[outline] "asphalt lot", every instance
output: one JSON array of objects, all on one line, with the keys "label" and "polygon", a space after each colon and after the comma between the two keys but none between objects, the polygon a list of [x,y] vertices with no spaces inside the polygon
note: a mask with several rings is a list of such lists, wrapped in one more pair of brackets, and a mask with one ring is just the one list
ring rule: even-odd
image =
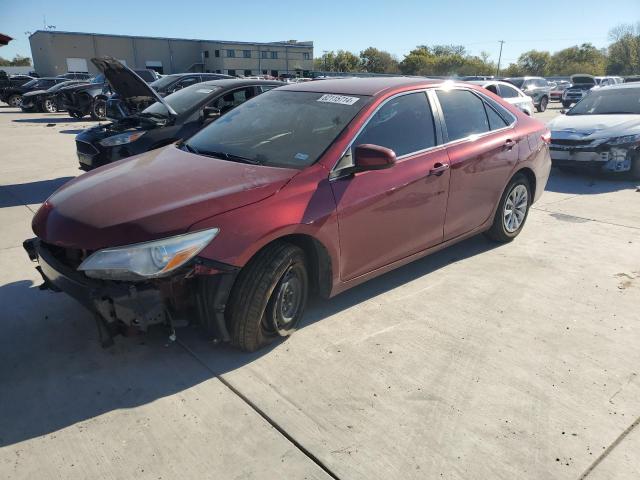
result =
[{"label": "asphalt lot", "polygon": [[[75,121],[64,114],[26,114],[0,106],[0,413],[0,479],[125,479],[136,478],[297,479],[640,479],[640,324],[640,194],[633,183],[620,178],[567,175],[554,170],[544,195],[531,211],[524,232],[512,244],[496,246],[480,236],[416,262],[313,307],[303,325],[291,339],[252,355],[208,343],[194,330],[182,331],[173,345],[160,330],[143,337],[118,338],[114,348],[101,350],[91,315],[67,296],[38,290],[39,276],[20,245],[30,235],[30,220],[37,207],[58,186],[78,174],[73,135],[92,122]],[[558,104],[539,118],[547,120],[557,114]]]}]

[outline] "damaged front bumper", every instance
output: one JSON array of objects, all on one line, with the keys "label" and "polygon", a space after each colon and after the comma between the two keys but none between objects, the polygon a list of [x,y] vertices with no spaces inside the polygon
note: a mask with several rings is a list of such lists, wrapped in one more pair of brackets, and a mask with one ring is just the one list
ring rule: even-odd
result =
[{"label": "damaged front bumper", "polygon": [[550,146],[550,155],[554,166],[565,167],[585,167],[598,169],[607,172],[625,172],[629,171],[637,151],[636,145],[631,145],[609,146],[605,144],[596,146],[590,145],[568,145],[555,143],[552,138]]},{"label": "damaged front bumper", "polygon": [[115,334],[136,331],[146,331],[150,325],[163,324],[170,328],[185,326],[195,320],[203,326],[210,335],[221,341],[228,341],[230,337],[226,324],[224,314],[227,300],[238,272],[237,267],[197,258],[187,266],[178,270],[175,275],[157,280],[140,282],[108,281],[92,279],[68,265],[61,259],[56,247],[52,247],[36,238],[24,241],[23,245],[31,260],[39,262],[37,268],[44,281],[40,288],[68,294],[94,314],[98,323],[101,340],[104,346],[110,345]]}]

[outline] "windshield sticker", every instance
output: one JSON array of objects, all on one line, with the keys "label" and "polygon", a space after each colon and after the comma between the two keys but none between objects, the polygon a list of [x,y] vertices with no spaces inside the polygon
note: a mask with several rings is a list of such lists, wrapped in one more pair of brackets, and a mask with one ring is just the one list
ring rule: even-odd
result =
[{"label": "windshield sticker", "polygon": [[317,100],[318,102],[331,103],[346,105],[352,105],[360,99],[357,97],[346,96],[340,95],[328,94],[324,94]]},{"label": "windshield sticker", "polygon": [[208,94],[212,92],[214,90],[210,89],[200,89],[196,90],[197,93],[201,93]]},{"label": "windshield sticker", "polygon": [[302,153],[297,153],[294,158],[298,160],[304,161],[308,159],[310,155]]}]

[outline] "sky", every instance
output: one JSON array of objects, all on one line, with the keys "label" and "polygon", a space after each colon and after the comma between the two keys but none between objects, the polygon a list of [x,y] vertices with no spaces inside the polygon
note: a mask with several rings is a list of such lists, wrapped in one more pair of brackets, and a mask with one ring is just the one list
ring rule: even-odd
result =
[{"label": "sky", "polygon": [[27,33],[43,28],[44,21],[58,30],[115,34],[203,39],[269,42],[294,39],[314,41],[314,56],[319,57],[324,50],[346,49],[357,53],[370,46],[389,51],[400,59],[417,45],[448,44],[464,45],[471,54],[487,51],[494,62],[498,60],[499,40],[505,40],[502,57],[502,66],[515,61],[521,53],[533,49],[555,51],[577,44],[589,42],[600,48],[608,44],[608,31],[620,23],[640,22],[640,0],[581,0],[577,2],[539,0],[429,1],[386,0],[306,2],[302,0],[281,0],[271,2],[248,0],[230,2],[190,0],[128,0],[79,1],[73,0],[0,0],[0,32],[15,38],[7,47],[0,47],[0,56],[11,59],[16,54],[31,56]]}]

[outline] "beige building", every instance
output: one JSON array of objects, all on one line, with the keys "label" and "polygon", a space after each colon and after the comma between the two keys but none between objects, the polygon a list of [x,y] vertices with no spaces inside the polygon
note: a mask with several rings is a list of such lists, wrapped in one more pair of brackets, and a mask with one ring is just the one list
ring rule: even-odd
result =
[{"label": "beige building", "polygon": [[97,71],[89,59],[107,55],[117,58],[131,68],[150,68],[164,74],[198,71],[212,72],[246,76],[266,74],[276,76],[287,74],[299,76],[308,76],[313,67],[313,42],[286,41],[266,43],[221,41],[129,36],[38,30],[29,37],[35,72],[42,76],[53,76],[68,72],[84,72],[93,73]]}]

